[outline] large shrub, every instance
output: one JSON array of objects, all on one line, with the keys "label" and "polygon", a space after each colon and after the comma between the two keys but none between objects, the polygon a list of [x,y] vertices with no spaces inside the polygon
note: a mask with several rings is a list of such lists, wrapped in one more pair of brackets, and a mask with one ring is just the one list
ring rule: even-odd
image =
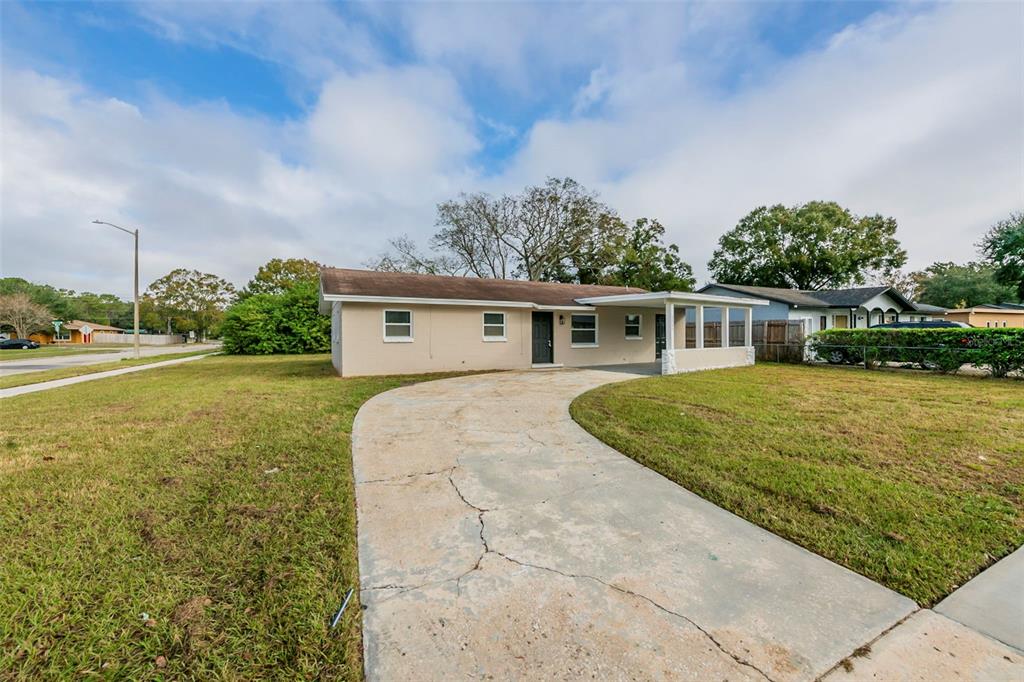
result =
[{"label": "large shrub", "polygon": [[280,294],[256,294],[234,304],[226,312],[221,329],[224,350],[229,353],[239,354],[308,353],[329,351],[330,333],[330,318],[318,313],[318,297],[317,284],[310,282],[300,282]]},{"label": "large shrub", "polygon": [[830,362],[873,365],[886,362],[911,363],[927,368],[952,373],[966,363],[987,367],[996,376],[1004,376],[1011,371],[1024,371],[1024,328],[984,329],[905,329],[836,329],[819,332],[810,337],[809,346],[813,356]]}]

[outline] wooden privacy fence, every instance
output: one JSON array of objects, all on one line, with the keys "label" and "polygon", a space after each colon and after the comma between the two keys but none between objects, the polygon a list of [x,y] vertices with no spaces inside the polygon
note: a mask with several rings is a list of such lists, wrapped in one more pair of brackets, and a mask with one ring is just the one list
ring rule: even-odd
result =
[{"label": "wooden privacy fence", "polygon": [[[752,324],[752,341],[755,348],[756,360],[765,361],[794,362],[802,362],[804,358],[805,320],[754,320]],[[722,335],[721,322],[704,322],[704,346],[708,348],[713,347],[721,347]],[[731,321],[729,325],[729,346],[744,346],[744,322]],[[687,324],[686,335],[686,348],[695,348],[696,324],[691,322]]]}]

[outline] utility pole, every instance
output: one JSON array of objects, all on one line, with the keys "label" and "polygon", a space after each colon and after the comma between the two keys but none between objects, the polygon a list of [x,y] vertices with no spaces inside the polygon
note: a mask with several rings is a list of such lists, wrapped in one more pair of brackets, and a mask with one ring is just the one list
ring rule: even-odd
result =
[{"label": "utility pole", "polygon": [[139,324],[140,320],[139,297],[139,229],[130,230],[114,224],[105,221],[95,220],[92,223],[106,225],[114,228],[133,236],[134,240],[134,352],[136,360],[141,357],[140,348]]}]

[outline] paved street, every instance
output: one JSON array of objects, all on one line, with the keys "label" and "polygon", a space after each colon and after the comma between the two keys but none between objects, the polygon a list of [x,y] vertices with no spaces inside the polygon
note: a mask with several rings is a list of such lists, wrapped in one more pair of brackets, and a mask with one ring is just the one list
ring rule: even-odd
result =
[{"label": "paved street", "polygon": [[[80,354],[36,358],[22,357],[16,360],[4,360],[3,352],[0,350],[0,376],[7,376],[30,372],[77,366],[105,363],[134,357],[134,349],[129,345],[126,349],[113,352],[84,352]],[[168,346],[142,346],[140,352],[143,357],[150,357],[176,353],[207,350],[214,351],[219,350],[219,344],[208,343]]]},{"label": "paved street", "polygon": [[53,380],[2,389],[0,389],[0,399],[15,397],[21,395],[60,388],[86,382],[150,370],[203,359],[210,355],[194,355],[191,356],[160,361],[93,373],[79,376]]},{"label": "paved street", "polygon": [[[429,382],[391,391],[368,401],[356,418],[353,435],[366,679],[731,679],[812,680],[832,671],[831,679],[904,679],[907,670],[941,678],[1010,680],[1023,671],[1020,653],[932,611],[920,610],[911,600],[724,511],[597,441],[571,421],[567,408],[573,396],[600,384],[634,378],[623,371],[564,370],[549,372],[508,372]],[[878,655],[839,665],[858,648],[874,643]]]}]

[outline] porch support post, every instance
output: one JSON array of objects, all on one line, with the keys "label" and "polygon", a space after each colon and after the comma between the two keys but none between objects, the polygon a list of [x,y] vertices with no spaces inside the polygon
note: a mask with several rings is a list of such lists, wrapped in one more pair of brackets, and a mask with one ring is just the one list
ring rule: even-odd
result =
[{"label": "porch support post", "polygon": [[665,327],[666,335],[666,349],[670,351],[675,351],[675,345],[674,333],[675,323],[675,305],[671,302],[666,302],[665,307],[665,315],[666,323]]},{"label": "porch support post", "polygon": [[685,350],[686,348],[687,322],[687,307],[682,307],[681,321],[679,329],[680,333],[679,348]]},{"label": "porch support post", "polygon": [[753,346],[752,337],[752,308],[747,306],[744,310],[744,346],[749,347]]},{"label": "porch support post", "polygon": [[704,349],[704,306],[700,304],[696,305],[695,326],[695,349]]},{"label": "porch support post", "polygon": [[721,309],[721,348],[727,348],[730,346],[730,308],[724,305]]}]

